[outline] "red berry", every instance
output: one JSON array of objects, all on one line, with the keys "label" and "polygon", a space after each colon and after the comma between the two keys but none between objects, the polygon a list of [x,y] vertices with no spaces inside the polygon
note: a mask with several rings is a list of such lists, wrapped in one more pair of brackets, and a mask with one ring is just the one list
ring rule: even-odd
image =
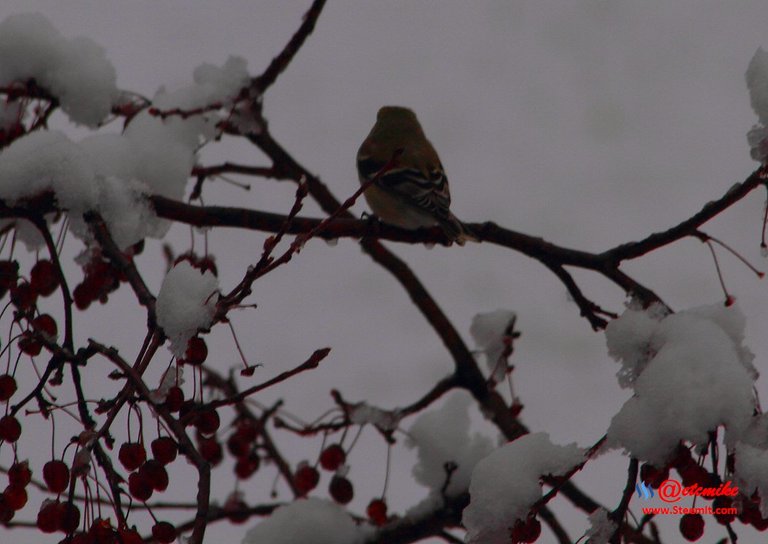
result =
[{"label": "red berry", "polygon": [[55,493],[60,493],[68,488],[70,477],[70,470],[66,463],[60,460],[51,460],[46,463],[43,468],[43,478],[49,490]]},{"label": "red berry", "polygon": [[34,329],[53,339],[56,337],[58,331],[56,322],[53,317],[48,314],[42,314],[32,320],[32,325]]},{"label": "red berry", "polygon": [[17,385],[14,377],[8,374],[0,375],[0,401],[6,401],[10,399],[17,389]]},{"label": "red berry", "polygon": [[82,533],[77,533],[72,536],[71,540],[66,539],[62,542],[69,544],[95,544],[93,537],[88,533],[84,533],[80,532]]},{"label": "red berry", "polygon": [[187,347],[183,358],[180,362],[194,366],[201,365],[206,360],[208,352],[207,346],[205,342],[202,338],[195,336],[188,341]]},{"label": "red berry", "polygon": [[4,295],[4,291],[14,286],[18,279],[18,271],[19,267],[17,262],[13,261],[4,260],[0,262],[0,295]]},{"label": "red berry", "polygon": [[72,295],[77,308],[82,311],[88,308],[92,302],[96,299],[96,294],[89,284],[85,281],[79,284],[74,288]]},{"label": "red berry", "polygon": [[164,521],[156,523],[152,528],[152,535],[159,543],[168,544],[174,542],[176,538],[176,530],[173,525]]},{"label": "red berry", "polygon": [[6,524],[12,520],[15,515],[15,510],[11,508],[9,504],[7,504],[4,494],[0,494],[0,524]]},{"label": "red berry", "polygon": [[331,480],[329,487],[329,493],[335,501],[341,504],[347,504],[352,500],[354,493],[352,484],[347,478],[340,476],[334,476]]},{"label": "red berry", "polygon": [[541,533],[541,525],[537,518],[533,516],[531,516],[524,521],[520,520],[517,521],[512,531],[512,538],[513,542],[526,543],[532,543],[537,540]]},{"label": "red berry", "polygon": [[17,419],[9,414],[0,418],[0,439],[12,443],[17,441],[21,434],[21,426]]},{"label": "red berry", "polygon": [[756,517],[752,522],[753,527],[758,531],[762,532],[768,529],[768,518],[763,518],[758,510]]},{"label": "red berry", "polygon": [[667,467],[660,469],[652,465],[646,463],[641,466],[640,473],[641,480],[645,483],[656,489],[669,477],[669,470]]},{"label": "red berry", "polygon": [[256,425],[251,421],[247,420],[239,423],[235,432],[236,435],[249,442],[255,441],[258,435],[258,429]]},{"label": "red berry", "polygon": [[343,465],[346,459],[346,455],[342,447],[338,444],[333,444],[323,450],[320,456],[320,465],[326,470],[331,471],[335,471],[342,465]]},{"label": "red berry", "polygon": [[214,257],[209,255],[200,259],[199,264],[199,269],[204,272],[210,271],[214,276],[218,276],[217,266],[216,266]]},{"label": "red berry", "polygon": [[53,263],[49,260],[39,260],[33,267],[30,273],[30,287],[38,294],[44,296],[49,296],[56,290],[59,285],[59,278]]},{"label": "red berry", "polygon": [[119,530],[119,535],[121,544],[144,544],[144,541],[139,534],[136,529],[130,529],[124,528]]},{"label": "red berry", "polygon": [[8,475],[9,485],[16,487],[25,487],[30,483],[32,475],[28,461],[23,461],[12,464],[8,471]]},{"label": "red berry", "polygon": [[194,420],[194,425],[203,436],[210,436],[216,433],[220,425],[220,419],[217,410],[204,410],[197,414],[197,416]]},{"label": "red berry", "polygon": [[39,355],[42,349],[42,343],[33,337],[29,331],[22,332],[22,334],[18,342],[18,346],[21,351],[26,354],[31,356],[35,356]]},{"label": "red berry", "polygon": [[70,534],[77,530],[80,523],[80,511],[78,506],[72,503],[66,502],[60,504],[58,508],[60,511],[60,522],[59,529],[65,533]]},{"label": "red berry", "polygon": [[319,481],[319,474],[317,470],[305,462],[300,464],[294,475],[294,484],[299,496],[303,496],[316,487]]},{"label": "red berry", "polygon": [[223,460],[223,451],[219,442],[214,438],[201,438],[198,441],[198,446],[201,456],[212,465],[217,465]]},{"label": "red berry", "polygon": [[239,458],[246,456],[250,453],[252,445],[252,441],[247,440],[247,439],[236,432],[231,435],[227,441],[227,445],[228,449],[233,456]]},{"label": "red berry", "polygon": [[678,468],[677,470],[681,477],[683,486],[686,487],[696,484],[706,487],[710,480],[710,476],[709,472],[698,464],[692,463]]},{"label": "red berry", "polygon": [[161,492],[167,489],[169,482],[168,474],[163,464],[154,459],[150,459],[143,464],[139,469],[138,473],[148,481],[149,481],[154,490]]},{"label": "red berry", "polygon": [[366,512],[370,520],[377,526],[383,526],[387,520],[387,503],[382,499],[373,499],[367,506]]},{"label": "red berry", "polygon": [[225,503],[224,508],[225,511],[229,512],[228,517],[229,520],[236,524],[244,523],[249,518],[249,514],[246,511],[248,507],[244,501],[235,494],[235,496],[231,496]]},{"label": "red berry", "polygon": [[176,443],[172,438],[166,436],[162,437],[159,437],[152,441],[151,448],[154,458],[161,463],[165,465],[172,463],[176,459],[178,450]]},{"label": "red berry", "polygon": [[118,456],[119,460],[126,470],[133,471],[140,467],[146,460],[146,451],[142,443],[134,442],[136,443],[128,442],[121,445]]},{"label": "red berry", "polygon": [[24,487],[8,486],[3,493],[6,504],[15,511],[21,510],[26,505],[28,497]]},{"label": "red berry", "polygon": [[[730,497],[720,496],[714,499],[712,506],[715,512],[719,509],[732,508],[734,503]],[[715,520],[722,525],[726,525],[734,521],[736,514],[731,513],[727,514],[723,513],[715,513]]]},{"label": "red berry", "polygon": [[684,514],[681,519],[679,525],[680,532],[685,539],[692,542],[698,540],[703,535],[705,523],[703,517],[699,514]]},{"label": "red berry", "polygon": [[165,399],[166,406],[170,412],[178,412],[181,408],[184,402],[184,394],[182,389],[178,386],[174,386],[169,389]]},{"label": "red berry", "polygon": [[91,525],[87,533],[92,537],[92,544],[115,544],[115,532],[109,519],[96,518]]},{"label": "red berry", "polygon": [[22,282],[10,288],[10,298],[15,307],[21,311],[29,311],[35,304],[37,296],[28,283]]},{"label": "red berry", "polygon": [[129,493],[137,500],[145,502],[152,496],[154,490],[150,481],[143,475],[139,472],[134,472],[130,474],[128,481]]},{"label": "red berry", "polygon": [[254,452],[247,456],[239,458],[235,466],[234,471],[238,478],[242,479],[246,479],[253,475],[258,469],[260,464],[260,460],[257,454]]},{"label": "red berry", "polygon": [[201,410],[200,405],[193,400],[189,399],[184,401],[181,406],[179,410],[179,419],[186,425],[193,425],[197,417]]},{"label": "red berry", "polygon": [[57,531],[61,524],[62,511],[59,508],[60,503],[57,501],[46,500],[43,503],[37,515],[36,525],[41,532],[46,533],[52,533]]}]

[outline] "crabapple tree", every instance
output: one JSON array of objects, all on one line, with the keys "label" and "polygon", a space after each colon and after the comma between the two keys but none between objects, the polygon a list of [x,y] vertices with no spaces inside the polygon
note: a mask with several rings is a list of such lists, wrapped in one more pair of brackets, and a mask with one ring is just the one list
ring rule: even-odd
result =
[{"label": "crabapple tree", "polygon": [[[748,88],[759,123],[748,133],[753,156],[762,166],[720,197],[668,229],[596,253],[566,247],[489,222],[468,223],[481,248],[493,246],[525,255],[562,282],[589,330],[604,334],[609,354],[621,365],[617,385],[632,392],[601,438],[584,447],[556,443],[524,422],[525,393],[512,390],[515,348],[520,334],[516,313],[504,310],[476,315],[468,332],[474,344],[470,347],[414,270],[387,245],[451,245],[439,228],[405,230],[349,212],[364,190],[397,164],[396,154],[373,179],[340,199],[271,132],[261,102],[312,34],[326,1],[314,0],[291,38],[263,71],[252,74],[243,58],[231,57],[222,65],[200,65],[191,84],[172,92],[162,89],[150,98],[116,87],[116,71],[100,46],[86,37],[66,38],[41,14],[19,14],[0,22],[0,287],[3,331],[0,371],[0,463],[6,482],[0,494],[1,531],[36,531],[35,541],[83,543],[202,542],[210,525],[250,523],[244,543],[404,543],[430,540],[492,544],[526,542],[650,543],[725,534],[730,539],[768,529],[768,435],[753,385],[758,376],[753,355],[744,343],[745,317],[725,288],[721,304],[676,309],[621,267],[689,237],[705,243],[715,257],[733,250],[703,230],[709,221],[766,185],[768,145],[768,54],[758,50],[747,71]],[[253,291],[302,260],[309,245],[329,249],[341,238],[351,239],[401,286],[446,349],[453,370],[405,406],[385,408],[354,399],[355,391],[331,389],[326,412],[310,420],[296,416],[284,401],[262,402],[264,394],[309,375],[332,359],[334,346],[319,346],[285,371],[267,378],[242,348],[234,325],[243,313],[256,312]],[[237,206],[237,202],[203,205],[216,183],[234,176],[292,184],[296,196],[285,210]],[[610,449],[625,454],[626,473],[611,502],[601,501],[572,478]],[[413,479],[430,491],[417,504],[391,505],[388,497],[389,456],[404,445],[416,451]],[[675,533],[660,534],[655,513],[629,515],[643,493],[681,499],[685,507],[713,507],[712,517],[686,510]],[[210,233],[227,227],[259,241],[244,267],[218,258]],[[625,308],[604,308],[593,300],[574,271],[593,275],[627,294]],[[232,141],[251,146],[269,161],[266,166],[231,161],[205,162],[201,150],[219,147],[223,156]],[[351,456],[362,428],[374,430],[387,457],[386,468]],[[162,284],[153,290],[143,257],[160,240],[165,258]],[[106,309],[110,338],[82,330],[80,316]],[[586,533],[576,536],[552,506],[565,501],[585,520]],[[238,368],[227,367],[209,339],[222,329],[229,334],[229,352],[240,360]],[[470,407],[477,409],[493,427],[496,437],[470,433]],[[381,473],[380,488],[357,487],[353,470]],[[189,227],[193,243],[182,248],[168,240],[173,225]],[[89,133],[82,138],[52,124],[55,113]],[[259,479],[260,501],[245,496],[242,487]],[[301,214],[307,202],[324,212],[320,219]],[[127,320],[137,320],[142,336],[128,334]]]}]

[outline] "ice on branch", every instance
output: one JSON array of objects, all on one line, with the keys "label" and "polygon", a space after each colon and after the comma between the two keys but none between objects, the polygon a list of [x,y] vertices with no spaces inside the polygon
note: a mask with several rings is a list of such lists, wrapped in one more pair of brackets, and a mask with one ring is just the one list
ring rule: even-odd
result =
[{"label": "ice on branch", "polygon": [[288,505],[279,508],[268,518],[262,521],[247,532],[242,542],[244,544],[360,544],[364,542],[367,531],[358,527],[352,517],[341,507],[329,501],[315,498],[297,500]]},{"label": "ice on branch", "polygon": [[475,315],[470,326],[470,333],[477,347],[485,355],[486,364],[493,379],[498,382],[504,378],[506,371],[506,361],[501,359],[508,342],[512,340],[510,336],[512,326],[516,318],[516,313],[506,310],[500,309],[492,312]]},{"label": "ice on branch", "polygon": [[750,96],[751,105],[758,117],[760,124],[755,126],[749,131],[747,136],[750,147],[751,157],[755,160],[765,164],[768,159],[768,144],[767,139],[768,133],[766,127],[768,123],[768,53],[759,47],[750,62],[746,75],[746,81]]},{"label": "ice on branch", "polygon": [[76,123],[94,127],[105,119],[118,95],[115,69],[105,56],[103,48],[87,37],[66,38],[42,15],[38,13],[11,15],[0,23],[0,87],[13,84],[26,85],[30,79],[48,91],[59,100],[62,110]]},{"label": "ice on branch", "polygon": [[239,94],[241,89],[248,85],[249,77],[246,60],[238,56],[230,56],[222,67],[207,63],[197,66],[193,73],[193,84],[171,92],[160,90],[153,100],[155,107],[165,110],[178,108],[184,110],[191,110],[217,104],[224,106],[230,104]]},{"label": "ice on branch", "polygon": [[400,421],[400,416],[396,413],[392,411],[386,411],[363,402],[351,406],[348,413],[350,422],[356,425],[361,425],[371,424],[384,431],[394,431],[397,427]]},{"label": "ice on branch", "polygon": [[46,132],[38,131],[19,139],[0,154],[0,199],[11,206],[24,199],[36,196],[47,191],[52,191],[61,207],[73,211],[81,213],[96,206],[98,199],[98,191],[96,187],[95,174],[85,153],[62,133],[56,131]]},{"label": "ice on branch", "polygon": [[156,303],[157,321],[170,341],[172,352],[177,358],[183,356],[190,338],[201,330],[206,330],[211,326],[216,309],[218,282],[215,276],[209,271],[203,272],[195,268],[188,261],[182,261],[174,266],[167,274],[163,281]]},{"label": "ice on branch", "polygon": [[463,512],[462,521],[467,530],[466,542],[470,544],[509,544],[509,529],[514,526],[516,520],[525,519],[532,505],[542,497],[540,478],[547,475],[558,476],[566,473],[583,460],[584,451],[575,445],[561,446],[552,444],[547,433],[527,434],[497,449],[479,462],[472,473],[469,489],[470,502]]},{"label": "ice on branch", "polygon": [[[55,131],[36,131],[17,140],[0,154],[0,200],[12,206],[24,199],[32,198],[48,191],[52,192],[59,207],[70,212],[71,230],[77,237],[87,240],[90,235],[81,215],[85,212],[93,209],[102,215],[117,245],[122,249],[137,242],[146,236],[162,234],[164,226],[154,215],[141,193],[146,191],[146,187],[131,177],[125,168],[105,169],[102,163],[118,164],[117,156],[104,146],[93,146],[94,137],[88,143],[77,145],[62,133]],[[111,174],[125,174],[125,177],[115,178]]]},{"label": "ice on branch", "polygon": [[144,192],[178,200],[182,198],[190,172],[195,162],[195,151],[201,142],[200,129],[194,122],[176,119],[163,121],[143,111],[133,119],[122,135],[96,135],[82,140],[81,145],[88,154],[97,172],[106,177],[112,176],[125,180],[135,180],[145,185]]},{"label": "ice on branch", "polygon": [[609,354],[623,364],[618,379],[623,387],[632,386],[634,394],[613,418],[609,428],[607,446],[622,448],[633,456],[657,465],[662,465],[680,440],[699,445],[707,445],[709,432],[722,425],[726,428],[726,443],[732,447],[749,425],[754,408],[752,388],[757,373],[752,364],[753,354],[743,345],[745,319],[738,307],[719,304],[696,308],[666,316],[656,308],[645,311],[630,308],[619,318],[608,325],[606,333]]},{"label": "ice on branch", "polygon": [[751,105],[756,114],[763,125],[768,125],[768,53],[759,47],[750,61],[746,74],[746,80],[750,96]]},{"label": "ice on branch", "polygon": [[[476,464],[493,450],[493,444],[490,438],[477,433],[470,435],[470,419],[468,409],[472,402],[468,393],[461,391],[453,394],[439,410],[422,413],[409,430],[407,445],[417,450],[418,460],[413,469],[414,480],[436,492],[441,492],[448,477],[450,481],[445,491],[446,495],[457,495],[467,490],[472,472]],[[455,463],[456,469],[449,476],[445,467],[446,463]]]}]

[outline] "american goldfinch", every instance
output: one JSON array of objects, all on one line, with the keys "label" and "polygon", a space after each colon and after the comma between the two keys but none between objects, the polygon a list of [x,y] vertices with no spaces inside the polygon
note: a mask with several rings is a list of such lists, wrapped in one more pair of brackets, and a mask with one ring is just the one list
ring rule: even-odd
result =
[{"label": "american goldfinch", "polygon": [[450,195],[448,181],[437,153],[425,135],[415,113],[408,108],[396,106],[385,106],[378,111],[377,120],[371,131],[360,147],[357,154],[357,168],[361,184],[373,178],[397,155],[396,161],[393,167],[382,174],[363,194],[373,212],[384,222],[407,229],[414,229],[439,225],[449,239],[463,245],[466,240],[476,240],[450,211]]}]

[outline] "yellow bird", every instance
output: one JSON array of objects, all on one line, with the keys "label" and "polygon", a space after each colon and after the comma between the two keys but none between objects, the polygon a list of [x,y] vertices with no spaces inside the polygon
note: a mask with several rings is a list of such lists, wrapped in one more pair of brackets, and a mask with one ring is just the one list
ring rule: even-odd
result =
[{"label": "yellow bird", "polygon": [[427,138],[414,112],[408,108],[397,106],[385,106],[378,111],[377,120],[371,131],[360,147],[357,154],[357,168],[361,184],[375,177],[400,150],[402,150],[393,167],[382,175],[363,193],[373,213],[386,223],[412,230],[439,225],[449,239],[463,246],[466,240],[478,241],[449,210],[451,200],[448,181],[437,153]]}]

